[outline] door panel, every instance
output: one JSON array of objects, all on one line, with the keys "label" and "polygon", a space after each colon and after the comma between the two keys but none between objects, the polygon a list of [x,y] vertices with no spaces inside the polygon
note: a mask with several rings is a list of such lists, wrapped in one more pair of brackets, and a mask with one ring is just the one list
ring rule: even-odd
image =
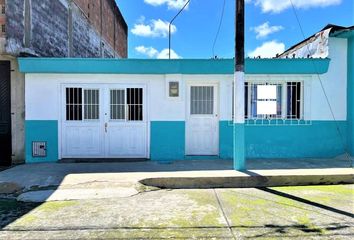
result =
[{"label": "door panel", "polygon": [[107,130],[106,135],[107,139],[106,146],[106,157],[110,157],[115,158],[119,157],[128,158],[147,158],[147,124],[144,115],[145,108],[143,104],[144,102],[144,89],[140,87],[130,88],[122,88],[111,86],[107,91],[106,96],[110,96],[108,101],[106,118]]},{"label": "door panel", "polygon": [[217,85],[212,85],[207,84],[203,85],[191,85],[188,87],[188,91],[186,133],[186,155],[218,155],[219,137],[217,103]]},{"label": "door panel", "polygon": [[107,157],[123,157],[146,158],[146,124],[116,123],[109,123],[108,130]]},{"label": "door panel", "polygon": [[100,140],[102,139],[101,134],[102,129],[98,126],[90,126],[82,124],[80,125],[66,126],[66,133],[65,137],[66,141],[66,145],[65,147],[66,151],[65,155],[67,156],[96,157],[101,157],[103,152],[101,146]]},{"label": "door panel", "polygon": [[62,127],[63,134],[62,135],[62,157],[65,158],[79,157],[88,158],[97,158],[104,157],[104,132],[102,104],[102,90],[100,86],[91,86],[67,87],[64,88],[64,98],[65,104],[63,112],[64,112]]},{"label": "door panel", "polygon": [[11,165],[12,146],[11,129],[11,103],[10,80],[10,61],[0,61],[0,144],[1,148],[0,153],[0,165]]},{"label": "door panel", "polygon": [[66,94],[66,109],[62,111],[67,115],[64,119],[62,126],[63,130],[63,151],[62,158],[78,158],[82,157],[87,158],[147,158],[147,121],[145,120],[144,91],[144,87],[136,87],[132,88],[116,84],[92,86],[91,85],[75,87],[68,90],[68,87],[64,87],[63,93]]}]

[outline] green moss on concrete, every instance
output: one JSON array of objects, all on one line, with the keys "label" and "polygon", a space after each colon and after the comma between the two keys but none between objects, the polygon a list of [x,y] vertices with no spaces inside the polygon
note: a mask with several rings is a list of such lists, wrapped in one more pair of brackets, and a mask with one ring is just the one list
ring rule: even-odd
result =
[{"label": "green moss on concrete", "polygon": [[189,227],[198,225],[199,226],[219,226],[223,225],[222,220],[222,216],[218,208],[216,200],[214,196],[211,191],[206,191],[201,194],[197,192],[193,191],[186,191],[184,194],[197,205],[195,209],[191,212],[179,217],[174,217],[171,222],[171,223],[180,227]]},{"label": "green moss on concrete", "polygon": [[161,190],[160,188],[152,186],[148,186],[143,184],[139,182],[136,184],[135,184],[134,188],[135,186],[135,188],[139,193],[148,192]]},{"label": "green moss on concrete", "polygon": [[257,215],[261,215],[265,213],[265,206],[268,202],[264,199],[256,198],[250,198],[250,196],[237,193],[233,191],[222,191],[220,194],[222,201],[225,205],[226,209],[228,209],[227,214],[228,218],[230,219],[233,226],[253,226],[257,224],[253,218],[257,216],[253,214],[256,208],[257,210]]},{"label": "green moss on concrete", "polygon": [[37,219],[38,221],[38,217],[37,217],[30,213],[26,214],[28,215],[23,216],[16,221],[16,225],[17,224],[21,226],[28,226],[35,222]]},{"label": "green moss on concrete", "polygon": [[322,193],[325,192],[336,194],[353,196],[354,194],[354,189],[353,185],[324,185],[320,186],[301,186],[285,187],[281,187],[271,188],[278,191],[293,192],[314,191],[318,191]]},{"label": "green moss on concrete", "polygon": [[304,214],[300,216],[295,217],[300,226],[302,225],[302,231],[307,232],[312,232],[320,234],[325,234],[326,232],[323,228],[316,226],[310,218],[305,214]]},{"label": "green moss on concrete", "polygon": [[76,205],[79,203],[76,201],[54,201],[52,202],[46,202],[42,204],[42,205],[37,208],[38,211],[47,212],[47,213],[54,212],[61,210],[64,208],[71,207]]}]

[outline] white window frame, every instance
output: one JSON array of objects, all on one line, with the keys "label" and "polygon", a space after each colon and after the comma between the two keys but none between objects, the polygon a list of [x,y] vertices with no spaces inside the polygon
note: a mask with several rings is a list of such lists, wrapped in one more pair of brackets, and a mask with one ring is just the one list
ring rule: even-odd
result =
[{"label": "white window frame", "polygon": [[[304,82],[299,80],[293,81],[266,81],[268,82],[262,81],[247,81],[248,85],[248,91],[247,95],[248,95],[247,109],[248,115],[244,117],[246,118],[244,119],[251,120],[300,120],[304,120]],[[281,117],[271,117],[267,116],[267,118],[260,118],[252,116],[252,86],[255,85],[281,85],[282,87],[281,111]],[[300,118],[288,118],[287,113],[287,84],[290,82],[299,82],[300,84]]]},{"label": "white window frame", "polygon": [[[76,89],[81,89],[81,112],[82,116],[81,120],[68,120],[66,115],[65,116],[65,118],[64,118],[66,122],[97,122],[101,120],[101,100],[102,102],[101,95],[101,89],[99,88],[92,88],[76,86],[70,87],[72,86],[67,86],[69,87],[64,87],[64,98],[66,102],[66,89],[73,89],[78,88]],[[85,105],[89,105],[85,103],[85,90],[97,90],[98,92],[98,119],[85,119]],[[65,115],[66,114],[66,110],[68,103],[67,105],[65,101]]]}]

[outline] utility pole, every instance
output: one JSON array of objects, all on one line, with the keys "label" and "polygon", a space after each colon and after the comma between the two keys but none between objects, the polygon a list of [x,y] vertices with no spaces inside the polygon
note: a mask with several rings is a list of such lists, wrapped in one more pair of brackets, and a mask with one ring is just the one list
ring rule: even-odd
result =
[{"label": "utility pole", "polygon": [[245,170],[245,116],[245,98],[245,80],[244,65],[245,61],[244,54],[244,42],[245,38],[244,34],[245,22],[245,5],[244,0],[236,0],[235,25],[235,56],[234,89],[234,130],[233,134],[234,138],[234,170]]}]

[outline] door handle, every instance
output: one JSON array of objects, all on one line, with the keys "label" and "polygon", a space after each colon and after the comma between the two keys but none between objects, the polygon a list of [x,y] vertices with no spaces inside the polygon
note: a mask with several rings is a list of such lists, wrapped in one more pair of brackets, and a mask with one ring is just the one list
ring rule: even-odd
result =
[{"label": "door handle", "polygon": [[105,133],[107,133],[107,131],[108,123],[105,123]]}]

